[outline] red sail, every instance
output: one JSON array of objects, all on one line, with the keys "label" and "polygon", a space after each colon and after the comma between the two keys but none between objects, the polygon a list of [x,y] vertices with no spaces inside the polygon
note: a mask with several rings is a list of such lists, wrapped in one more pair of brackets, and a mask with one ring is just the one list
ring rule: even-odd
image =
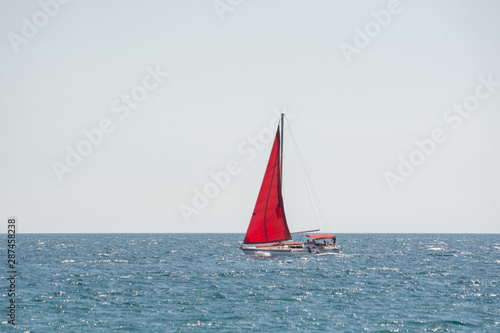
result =
[{"label": "red sail", "polygon": [[276,136],[267,167],[251,220],[244,240],[244,244],[263,243],[274,242],[288,240],[292,239],[290,232],[287,225],[283,204],[281,188],[280,151],[280,133],[278,128]]}]

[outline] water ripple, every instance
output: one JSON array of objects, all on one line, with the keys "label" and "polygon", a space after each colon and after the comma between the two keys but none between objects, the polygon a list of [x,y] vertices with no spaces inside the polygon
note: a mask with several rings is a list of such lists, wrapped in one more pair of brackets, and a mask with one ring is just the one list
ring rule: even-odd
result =
[{"label": "water ripple", "polygon": [[[237,332],[251,330],[280,332],[297,330],[398,332],[429,331],[500,331],[499,264],[500,235],[374,235],[352,234],[338,235],[342,253],[335,255],[295,257],[247,257],[236,247],[243,235],[220,234],[190,235],[171,234],[45,235],[20,235],[19,239],[20,256],[18,329],[34,332],[108,330],[141,331],[174,331],[213,330],[225,332]],[[8,325],[4,319],[0,327]]]}]

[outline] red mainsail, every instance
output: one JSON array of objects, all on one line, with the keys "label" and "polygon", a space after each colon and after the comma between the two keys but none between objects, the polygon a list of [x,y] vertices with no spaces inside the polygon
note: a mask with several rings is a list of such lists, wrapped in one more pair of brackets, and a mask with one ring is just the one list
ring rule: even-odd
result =
[{"label": "red mainsail", "polygon": [[264,177],[251,220],[244,240],[244,244],[263,243],[274,242],[288,240],[292,239],[286,220],[283,203],[281,188],[280,142],[280,132],[278,128]]}]

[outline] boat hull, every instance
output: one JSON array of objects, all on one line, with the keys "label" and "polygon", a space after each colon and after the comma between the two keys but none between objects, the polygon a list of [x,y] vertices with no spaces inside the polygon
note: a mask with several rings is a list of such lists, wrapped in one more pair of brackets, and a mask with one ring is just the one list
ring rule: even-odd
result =
[{"label": "boat hull", "polygon": [[286,256],[307,255],[311,255],[331,253],[339,253],[339,249],[335,246],[318,247],[312,246],[306,246],[299,248],[292,248],[284,246],[280,247],[267,247],[261,248],[254,246],[247,246],[243,245],[239,247],[246,255],[265,256]]}]

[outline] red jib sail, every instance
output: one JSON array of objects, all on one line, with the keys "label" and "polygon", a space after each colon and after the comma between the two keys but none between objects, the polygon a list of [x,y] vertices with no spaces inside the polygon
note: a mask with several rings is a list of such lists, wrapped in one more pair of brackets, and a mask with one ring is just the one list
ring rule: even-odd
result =
[{"label": "red jib sail", "polygon": [[271,152],[268,164],[254,210],[244,241],[245,244],[262,243],[274,242],[288,240],[292,239],[285,217],[281,188],[280,142],[280,132],[278,127],[276,137]]}]

